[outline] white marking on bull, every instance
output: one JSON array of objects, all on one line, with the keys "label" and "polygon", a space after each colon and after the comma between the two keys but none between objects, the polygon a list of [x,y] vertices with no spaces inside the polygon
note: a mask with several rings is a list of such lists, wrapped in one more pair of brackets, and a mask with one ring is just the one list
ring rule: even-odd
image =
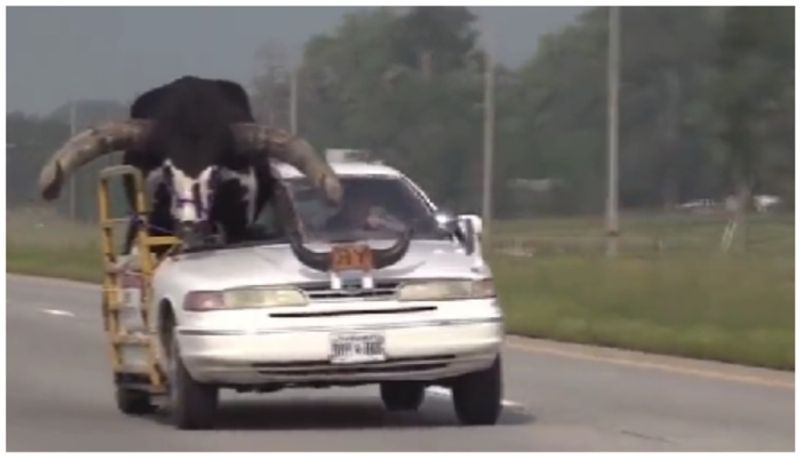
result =
[{"label": "white marking on bull", "polygon": [[[164,165],[169,168],[171,176],[171,192],[173,217],[179,222],[197,222],[207,218],[211,206],[212,192],[210,180],[214,172],[218,167],[214,165],[207,167],[200,172],[196,178],[191,177],[177,167],[168,159]],[[199,194],[197,200],[194,196],[196,186]],[[161,172],[161,181],[165,180]],[[157,178],[156,174],[151,174],[153,178]]]},{"label": "white marking on bull", "polygon": [[[180,222],[196,222],[203,219],[207,219],[214,198],[211,186],[211,177],[215,170],[220,170],[220,183],[233,180],[237,181],[244,190],[243,200],[246,200],[247,222],[253,222],[256,216],[257,192],[257,180],[254,168],[249,168],[245,171],[238,171],[213,165],[202,170],[196,178],[192,178],[178,168],[168,158],[163,165],[169,169],[171,176],[170,188],[171,210],[174,218]],[[147,183],[149,194],[153,195],[158,185],[166,182],[164,167],[160,167],[147,174]],[[195,204],[194,187],[197,186],[201,208]]]}]

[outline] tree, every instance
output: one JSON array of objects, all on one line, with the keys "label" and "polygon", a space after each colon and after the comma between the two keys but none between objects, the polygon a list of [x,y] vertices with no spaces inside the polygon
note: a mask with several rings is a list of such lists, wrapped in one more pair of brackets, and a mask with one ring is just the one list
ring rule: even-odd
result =
[{"label": "tree", "polygon": [[[441,201],[454,208],[473,206],[475,184],[479,185],[480,118],[481,78],[476,64],[474,18],[466,8],[434,8],[420,7],[402,13],[389,9],[371,9],[348,15],[340,27],[331,34],[314,37],[305,47],[300,84],[301,122],[303,134],[320,147],[349,147],[370,149],[379,159],[407,170]],[[258,83],[257,94],[265,91],[264,74]]]},{"label": "tree", "polygon": [[[677,202],[697,198],[723,198],[731,187],[732,169],[743,165],[756,169],[751,186],[755,191],[776,193],[789,200],[794,190],[793,33],[793,18],[784,8],[740,9],[738,20],[721,8],[646,8],[623,8],[622,27],[620,194],[623,207],[673,207]],[[321,147],[369,148],[380,159],[409,173],[439,201],[454,209],[476,210],[480,205],[482,68],[483,57],[470,9],[421,7],[404,9],[374,8],[349,15],[333,33],[316,36],[305,46],[299,92],[302,133]],[[606,87],[607,13],[602,7],[587,10],[571,25],[541,38],[537,53],[518,71],[498,66],[496,100],[495,215],[508,218],[522,213],[509,184],[521,180],[560,183],[550,201],[550,209],[566,212],[600,212],[604,201],[606,144]],[[264,103],[283,113],[285,83],[268,77],[272,67],[266,66],[255,93],[274,93],[273,100]],[[749,165],[745,148],[757,155],[757,166]],[[742,150],[731,154],[730,144]],[[749,36],[747,45],[736,42]]]},{"label": "tree", "polygon": [[290,71],[288,55],[284,47],[275,43],[269,43],[258,50],[256,57],[261,67],[253,82],[254,91],[251,97],[251,105],[255,118],[260,122],[285,128],[289,128],[289,81]]},{"label": "tree", "polygon": [[713,93],[713,102],[720,115],[717,131],[721,142],[722,160],[729,184],[734,189],[737,201],[734,218],[739,232],[740,248],[747,248],[747,212],[754,190],[767,185],[772,179],[786,179],[786,175],[777,175],[767,165],[775,161],[793,164],[793,133],[789,133],[787,119],[793,111],[789,106],[793,100],[794,54],[793,44],[794,24],[792,10],[787,8],[728,8],[725,13],[718,62],[718,72]]},{"label": "tree", "polygon": [[[44,118],[28,115],[18,112],[13,112],[7,115],[6,173],[7,205],[11,207],[35,204],[39,202],[37,183],[38,174],[50,154],[68,138],[69,132],[69,125],[52,118]],[[62,204],[60,209],[67,211],[66,205]]]}]

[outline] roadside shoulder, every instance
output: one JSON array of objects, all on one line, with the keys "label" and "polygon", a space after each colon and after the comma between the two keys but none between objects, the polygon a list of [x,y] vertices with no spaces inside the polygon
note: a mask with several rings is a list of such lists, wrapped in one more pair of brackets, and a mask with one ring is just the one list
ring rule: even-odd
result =
[{"label": "roadside shoulder", "polygon": [[86,290],[100,290],[100,284],[89,282],[53,277],[29,275],[9,272],[7,275],[7,281],[12,280],[26,283],[31,285],[36,284],[43,286],[58,286],[80,288]]},{"label": "roadside shoulder", "polygon": [[512,335],[507,335],[506,346],[514,350],[541,355],[617,365],[636,369],[651,370],[736,382],[783,388],[794,388],[794,372],[778,370],[714,361],[640,352],[631,350],[563,342]]}]

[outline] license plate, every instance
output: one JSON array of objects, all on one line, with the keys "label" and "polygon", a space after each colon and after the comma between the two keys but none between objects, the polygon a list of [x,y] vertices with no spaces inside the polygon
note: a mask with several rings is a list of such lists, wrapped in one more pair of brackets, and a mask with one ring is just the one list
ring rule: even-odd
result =
[{"label": "license plate", "polygon": [[141,306],[141,290],[137,288],[127,288],[122,290],[122,305],[128,307],[137,307]]},{"label": "license plate", "polygon": [[142,283],[141,276],[130,274],[122,274],[119,279],[119,284],[121,288],[121,305],[128,307],[139,307],[141,304],[141,291]]},{"label": "license plate", "polygon": [[340,334],[331,336],[331,363],[338,364],[352,364],[383,361],[386,359],[384,348],[384,336],[381,334]]},{"label": "license plate", "polygon": [[334,246],[331,252],[332,259],[332,270],[337,271],[353,270],[370,271],[373,267],[373,262],[372,253],[368,245],[347,245],[345,246]]}]

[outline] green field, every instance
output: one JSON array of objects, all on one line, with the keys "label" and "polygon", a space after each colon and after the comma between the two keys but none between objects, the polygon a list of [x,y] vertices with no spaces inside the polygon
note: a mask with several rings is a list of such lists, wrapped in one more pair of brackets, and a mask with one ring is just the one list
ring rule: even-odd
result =
[{"label": "green field", "polygon": [[[725,221],[703,216],[626,215],[620,257],[612,260],[602,257],[601,221],[585,218],[568,218],[495,224],[493,245],[520,245],[533,250],[534,256],[514,256],[497,246],[489,256],[511,333],[787,369],[794,368],[794,237],[793,216],[755,216],[749,235],[750,247],[746,253],[720,253],[719,241]],[[9,271],[86,280],[100,280],[97,228],[67,223],[40,213],[10,213],[8,218],[7,263]]]}]

